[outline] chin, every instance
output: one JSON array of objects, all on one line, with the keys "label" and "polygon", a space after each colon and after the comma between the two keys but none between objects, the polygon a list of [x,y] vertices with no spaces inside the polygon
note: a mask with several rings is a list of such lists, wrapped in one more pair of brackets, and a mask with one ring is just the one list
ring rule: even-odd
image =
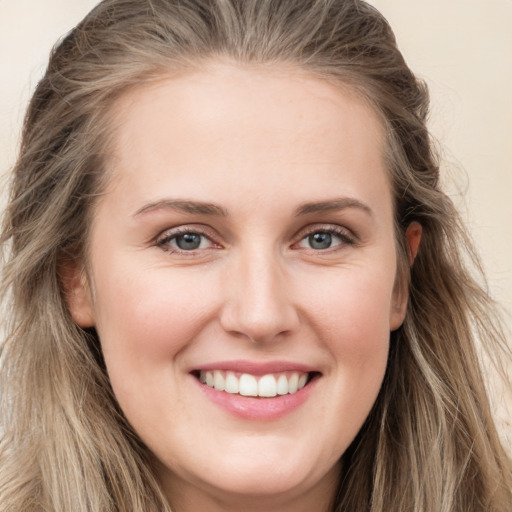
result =
[{"label": "chin", "polygon": [[[212,460],[211,454],[198,454],[186,471],[180,471],[178,478],[172,472],[166,471],[166,486],[172,498],[174,490],[187,478],[189,486],[213,497],[220,502],[224,500],[244,502],[248,500],[258,500],[258,505],[264,508],[267,501],[269,508],[279,508],[279,502],[287,503],[291,500],[299,500],[306,490],[314,490],[325,486],[327,493],[332,494],[332,488],[338,480],[340,465],[337,458],[326,457],[324,453],[315,455],[309,446],[297,447],[297,439],[293,440],[288,433],[285,438],[273,435],[266,439],[249,432],[244,441],[241,437],[233,441],[233,447],[222,455],[217,454]],[[206,461],[217,460],[214,465]]]}]

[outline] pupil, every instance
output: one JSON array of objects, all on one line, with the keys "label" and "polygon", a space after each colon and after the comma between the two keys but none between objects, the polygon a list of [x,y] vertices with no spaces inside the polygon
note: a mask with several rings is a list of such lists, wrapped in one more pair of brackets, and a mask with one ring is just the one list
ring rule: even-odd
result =
[{"label": "pupil", "polygon": [[315,233],[309,236],[309,242],[311,247],[315,249],[326,249],[330,247],[332,242],[332,238],[331,234],[327,233]]},{"label": "pupil", "polygon": [[178,236],[176,239],[176,243],[179,248],[183,250],[192,250],[196,249],[200,246],[201,240],[201,235],[196,234],[192,233],[189,233]]}]

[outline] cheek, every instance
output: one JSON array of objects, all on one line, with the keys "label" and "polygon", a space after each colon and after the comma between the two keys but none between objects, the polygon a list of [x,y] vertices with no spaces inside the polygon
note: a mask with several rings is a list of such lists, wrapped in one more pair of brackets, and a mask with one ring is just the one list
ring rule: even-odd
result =
[{"label": "cheek", "polygon": [[362,309],[360,305],[344,309],[345,315],[337,324],[338,334],[332,337],[329,346],[336,360],[336,367],[339,385],[348,400],[356,399],[355,403],[365,410],[369,410],[380,388],[386,367],[388,354],[390,333],[386,315],[382,315],[378,308],[368,310],[373,304],[367,302]]},{"label": "cheek", "polygon": [[348,269],[333,273],[330,279],[322,279],[323,286],[318,286],[320,281],[316,279],[315,286],[309,286],[309,292],[304,310],[306,314],[316,315],[311,321],[323,330],[330,340],[337,340],[333,348],[340,346],[345,346],[347,350],[355,355],[365,352],[373,348],[380,340],[389,338],[390,326],[390,314],[393,292],[393,280],[386,271],[381,272],[377,269]]},{"label": "cheek", "polygon": [[[136,431],[143,433],[148,430],[158,432],[158,437],[167,435],[165,430],[176,415],[186,419],[188,414],[186,404],[181,401],[183,381],[182,377],[186,370],[182,355],[209,321],[215,305],[215,298],[205,293],[210,287],[198,288],[196,280],[170,270],[147,269],[129,275],[119,271],[119,278],[111,273],[98,273],[95,307],[97,314],[97,328],[108,373],[114,392],[121,408]],[[171,397],[176,397],[172,407],[163,408],[162,404]]]},{"label": "cheek", "polygon": [[167,368],[170,360],[178,357],[181,351],[189,345],[211,316],[211,311],[216,305],[211,293],[206,295],[207,286],[198,287],[195,279],[178,272],[146,269],[129,275],[123,274],[120,279],[111,273],[97,276],[98,285],[94,307],[96,314],[96,324],[109,373],[114,382],[115,375],[132,370],[132,379],[143,378],[144,371],[158,372],[158,368]]},{"label": "cheek", "polygon": [[335,363],[335,371],[340,393],[340,401],[353,401],[368,411],[380,388],[386,368],[390,334],[390,312],[393,285],[392,280],[384,274],[364,271],[358,272],[347,272],[343,276],[341,271],[338,277],[331,280],[329,288],[322,290],[319,286],[309,295],[308,304],[310,323],[314,325],[322,343],[330,352]]}]

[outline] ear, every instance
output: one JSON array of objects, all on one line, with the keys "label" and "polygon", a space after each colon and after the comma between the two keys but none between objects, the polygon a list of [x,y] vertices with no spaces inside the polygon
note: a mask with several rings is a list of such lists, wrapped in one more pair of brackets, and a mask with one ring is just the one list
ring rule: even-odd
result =
[{"label": "ear", "polygon": [[66,261],[59,264],[59,273],[64,294],[70,313],[77,325],[83,328],[95,326],[90,288],[87,279],[83,266],[74,261]]},{"label": "ear", "polygon": [[[393,293],[393,301],[390,316],[390,330],[392,331],[398,329],[404,321],[407,307],[408,293],[407,283],[404,278],[401,283],[397,282]],[[412,267],[418,252],[422,235],[422,228],[420,224],[416,222],[412,222],[408,227],[405,234],[409,267]]]},{"label": "ear", "polygon": [[422,234],[422,226],[417,222],[412,222],[408,227],[405,234],[406,240],[408,257],[409,261],[409,266],[412,267],[415,259],[417,255],[421,240]]}]

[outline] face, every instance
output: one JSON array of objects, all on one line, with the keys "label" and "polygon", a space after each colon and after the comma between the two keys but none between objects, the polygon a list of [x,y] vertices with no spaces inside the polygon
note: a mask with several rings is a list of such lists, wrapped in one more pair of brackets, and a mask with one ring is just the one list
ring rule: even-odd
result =
[{"label": "face", "polygon": [[167,79],[125,94],[115,107],[115,143],[109,164],[113,179],[97,205],[91,231],[88,283],[77,282],[69,295],[71,312],[79,325],[96,327],[115,394],[129,422],[155,456],[155,467],[177,510],[218,510],[206,506],[214,502],[237,508],[246,497],[285,511],[284,503],[295,503],[294,510],[314,510],[325,496],[331,496],[339,472],[338,461],[359,430],[374,403],[385,373],[390,332],[403,321],[405,297],[395,286],[396,261],[391,194],[383,158],[384,130],[372,109],[352,93],[294,70],[283,73],[218,63],[204,71]]}]

